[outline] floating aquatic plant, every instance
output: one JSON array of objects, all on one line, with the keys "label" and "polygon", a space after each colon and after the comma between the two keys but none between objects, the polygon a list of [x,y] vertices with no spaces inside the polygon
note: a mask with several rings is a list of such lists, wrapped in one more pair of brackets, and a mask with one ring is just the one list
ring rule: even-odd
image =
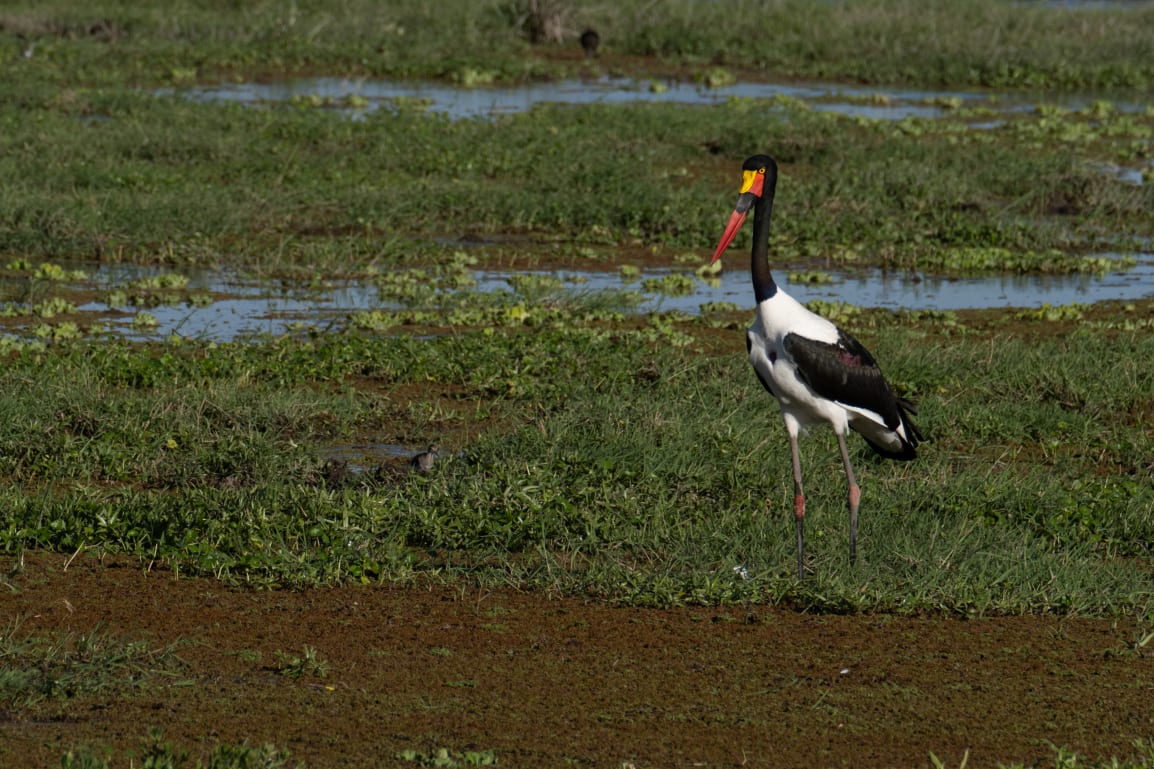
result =
[{"label": "floating aquatic plant", "polygon": [[132,321],[132,326],[137,329],[150,329],[159,326],[159,321],[155,316],[147,312],[139,312],[134,315]]},{"label": "floating aquatic plant", "polygon": [[704,303],[700,305],[700,309],[703,315],[741,311],[743,308],[734,302],[724,301],[717,301]]},{"label": "floating aquatic plant", "polygon": [[713,67],[700,75],[699,79],[702,84],[709,88],[719,88],[732,85],[737,82],[737,78],[735,74],[728,70],[722,67]]},{"label": "floating aquatic plant", "polygon": [[539,295],[543,293],[555,292],[563,289],[564,285],[562,279],[553,275],[528,273],[520,273],[506,277],[506,281],[518,294],[530,294]]},{"label": "floating aquatic plant", "polygon": [[705,264],[698,266],[695,270],[695,275],[700,278],[709,278],[719,276],[723,270],[723,266],[720,260],[715,262]]},{"label": "floating aquatic plant", "polygon": [[1083,256],[1067,254],[1057,250],[1035,251],[1016,251],[999,247],[963,247],[938,251],[932,251],[918,257],[918,267],[960,272],[984,272],[1066,274],[1100,274],[1128,269],[1137,263],[1133,256]]},{"label": "floating aquatic plant", "polygon": [[644,291],[672,296],[686,296],[692,294],[696,289],[696,283],[691,277],[679,274],[672,274],[657,278],[644,279],[641,284]]},{"label": "floating aquatic plant", "polygon": [[76,306],[72,303],[59,297],[55,297],[36,304],[32,308],[32,314],[38,317],[45,318],[51,318],[61,314],[68,314],[76,311]]},{"label": "floating aquatic plant", "polygon": [[818,271],[789,272],[787,278],[790,283],[812,285],[818,285],[831,284],[835,282],[834,276],[828,272]]},{"label": "floating aquatic plant", "polygon": [[33,278],[56,281],[82,281],[87,279],[87,274],[82,270],[67,270],[53,263],[42,263],[36,269],[33,274]]},{"label": "floating aquatic plant", "polygon": [[70,321],[56,324],[40,323],[31,329],[32,335],[37,338],[55,342],[79,339],[83,337],[84,333],[76,323]]},{"label": "floating aquatic plant", "polygon": [[1083,319],[1087,308],[1085,304],[1075,303],[1063,305],[1053,305],[1046,303],[1040,307],[1024,310],[1017,313],[1016,318],[1023,320],[1048,321],[1074,321]]},{"label": "floating aquatic plant", "polygon": [[833,302],[817,299],[804,303],[807,308],[839,325],[846,325],[862,313],[862,308],[845,302]]}]

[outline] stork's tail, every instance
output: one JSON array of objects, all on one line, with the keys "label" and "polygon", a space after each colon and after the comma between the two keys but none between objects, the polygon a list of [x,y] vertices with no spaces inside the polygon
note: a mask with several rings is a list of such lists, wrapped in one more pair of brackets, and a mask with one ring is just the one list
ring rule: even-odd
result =
[{"label": "stork's tail", "polygon": [[917,414],[916,406],[911,402],[903,398],[896,397],[895,402],[900,420],[900,425],[894,432],[900,441],[900,447],[897,451],[880,446],[863,435],[867,443],[881,456],[895,460],[908,461],[916,458],[916,446],[926,439],[910,416]]}]

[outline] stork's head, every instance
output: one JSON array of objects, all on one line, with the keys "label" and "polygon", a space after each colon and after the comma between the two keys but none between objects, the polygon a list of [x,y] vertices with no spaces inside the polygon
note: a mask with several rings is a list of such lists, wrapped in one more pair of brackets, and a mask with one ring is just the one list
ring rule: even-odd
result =
[{"label": "stork's head", "polygon": [[743,179],[736,207],[729,220],[710,263],[717,261],[728,247],[740,229],[753,205],[762,197],[766,189],[773,190],[776,182],[777,165],[773,158],[764,154],[758,154],[747,159],[742,166]]}]

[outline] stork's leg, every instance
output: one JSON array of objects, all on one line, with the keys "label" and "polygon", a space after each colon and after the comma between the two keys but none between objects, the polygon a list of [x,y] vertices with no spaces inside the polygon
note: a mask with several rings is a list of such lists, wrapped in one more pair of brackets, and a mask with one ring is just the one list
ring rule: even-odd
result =
[{"label": "stork's leg", "polygon": [[858,511],[860,502],[860,488],[857,484],[849,457],[845,436],[842,432],[838,431],[837,436],[838,444],[846,475],[848,487],[848,504],[850,516],[850,564],[854,564],[856,560],[856,543]]},{"label": "stork's leg", "polygon": [[805,499],[803,491],[798,442],[798,435],[794,432],[789,430],[789,435],[795,494],[794,503],[797,537],[797,560],[799,581],[804,579],[804,531]]}]

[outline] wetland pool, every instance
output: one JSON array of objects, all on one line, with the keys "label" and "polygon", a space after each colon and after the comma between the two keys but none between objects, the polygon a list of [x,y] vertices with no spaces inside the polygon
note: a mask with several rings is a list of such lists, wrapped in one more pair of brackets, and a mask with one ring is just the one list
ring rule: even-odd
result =
[{"label": "wetland pool", "polygon": [[[485,117],[524,112],[541,103],[584,104],[625,104],[655,102],[691,105],[717,105],[734,98],[755,99],[783,98],[807,103],[812,109],[871,119],[900,120],[911,117],[938,118],[960,107],[984,107],[998,114],[1029,109],[1042,102],[1070,109],[1083,109],[1104,96],[1100,95],[865,87],[838,83],[739,82],[715,86],[669,79],[641,79],[601,76],[502,86],[468,86],[440,83],[318,77],[160,89],[158,96],[177,96],[197,102],[228,102],[252,105],[289,103],[337,109],[357,118],[381,108],[408,104],[456,119]],[[1124,100],[1113,103],[1115,108],[1125,111],[1145,110],[1146,105]]]},{"label": "wetland pool", "polygon": [[[405,309],[405,305],[382,295],[380,288],[371,281],[296,286],[273,280],[253,280],[234,273],[202,269],[175,271],[187,278],[186,292],[212,298],[208,301],[141,308],[112,303],[111,293],[118,287],[175,270],[124,264],[87,267],[87,284],[95,289],[98,297],[77,307],[80,312],[98,317],[115,334],[135,338],[156,338],[171,335],[215,341],[231,341],[255,336],[344,329],[353,313]],[[1054,275],[983,275],[963,277],[918,276],[875,269],[826,273],[831,283],[790,282],[787,269],[776,273],[786,291],[803,302],[818,300],[889,309],[944,310],[1050,306],[1154,298],[1154,254],[1135,254],[1136,264],[1128,269],[1102,274]],[[546,294],[562,298],[602,292],[632,292],[622,311],[639,313],[675,311],[699,315],[704,304],[725,303],[752,310],[753,300],[747,269],[731,267],[713,278],[696,278],[691,268],[649,268],[632,278],[613,270],[569,269],[501,271],[469,270],[474,285],[460,290],[490,293],[504,291],[516,302],[515,283],[526,278],[560,279],[561,287]],[[665,293],[659,290],[664,278],[685,276],[679,293]],[[133,321],[141,310],[155,318],[155,325],[141,328]]]}]

